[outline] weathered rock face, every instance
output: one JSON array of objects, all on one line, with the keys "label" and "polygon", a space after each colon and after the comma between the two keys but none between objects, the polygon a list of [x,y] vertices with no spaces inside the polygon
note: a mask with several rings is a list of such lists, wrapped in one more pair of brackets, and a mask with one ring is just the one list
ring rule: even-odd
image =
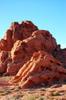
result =
[{"label": "weathered rock face", "polygon": [[18,40],[22,40],[29,37],[30,35],[31,37],[32,32],[35,32],[33,31],[38,30],[37,26],[36,26],[30,21],[25,21],[20,24],[17,22],[12,23],[10,27],[6,32],[4,38],[0,40],[0,49],[3,50],[10,51],[12,49],[14,42],[16,42]]},{"label": "weathered rock face", "polygon": [[41,86],[48,83],[49,84],[50,84],[55,81],[59,81],[60,79],[60,81],[66,79],[66,69],[65,69],[62,67],[62,63],[61,63],[57,60],[51,55],[46,52],[42,51],[41,51],[34,53],[31,59],[25,64],[23,66],[19,71],[17,74],[10,82],[15,83],[21,82],[18,84],[23,87],[21,88],[26,88],[34,86],[39,86],[37,85]]},{"label": "weathered rock face", "polygon": [[30,21],[24,21],[21,23],[15,22],[11,24],[10,28],[6,31],[4,38],[0,40],[0,74],[9,75],[16,75],[12,81],[10,82],[14,83],[18,83],[18,81],[21,85],[21,86],[25,88],[29,86],[39,85],[39,84],[41,85],[45,83],[50,83],[55,81],[56,80],[65,80],[66,78],[66,69],[63,68],[66,66],[66,49],[61,49],[59,45],[58,46],[55,39],[51,34],[51,33],[45,30],[40,30]]},{"label": "weathered rock face", "polygon": [[[41,50],[44,50],[50,53],[52,53],[54,49],[55,49],[57,45],[55,40],[52,36],[48,31],[40,30],[33,32],[31,36],[29,38],[25,39],[22,41],[19,40],[15,42],[15,43],[11,51],[11,53],[12,65],[11,63],[7,69],[8,70],[7,73],[11,75],[14,75],[16,72],[17,74],[17,72],[23,65],[25,63],[30,59],[34,52]],[[13,69],[15,69],[15,65],[16,67],[16,71]],[[11,64],[11,68],[10,66]],[[11,70],[12,70],[13,70],[12,72]],[[11,72],[10,74],[10,70]]]},{"label": "weathered rock face", "polygon": [[29,37],[30,35],[31,37],[32,32],[36,30],[38,30],[38,28],[30,21],[25,21],[20,24],[16,22],[12,23],[11,27],[10,28],[12,32],[13,36],[12,34],[12,38],[14,42],[18,40],[22,40]]},{"label": "weathered rock face", "polygon": [[20,61],[25,60],[23,59],[27,56],[31,56],[29,55],[33,56],[32,55],[35,51],[44,50],[49,52],[52,53],[54,49],[55,49],[57,45],[55,40],[48,31],[40,30],[33,32],[31,36],[29,38],[25,39],[22,41],[19,40],[15,42],[15,43],[11,51],[11,57],[14,61],[18,60],[17,61],[20,59],[22,60]]},{"label": "weathered rock face", "polygon": [[50,33],[51,32],[49,32],[45,30],[39,30],[34,32],[33,31],[32,37],[33,37],[32,41],[34,42],[31,42],[32,46],[34,46],[35,47],[37,51],[42,49],[43,50],[47,51],[48,52],[52,53],[57,46],[56,40],[54,39]]},{"label": "weathered rock face", "polygon": [[1,51],[0,54],[0,74],[1,74],[5,72],[7,68],[7,64],[8,52],[4,51]]},{"label": "weathered rock face", "polygon": [[66,68],[66,49],[58,49],[60,50],[55,50],[54,55],[55,58],[61,61],[64,67]]},{"label": "weathered rock face", "polygon": [[[38,30],[37,26],[36,26],[30,21],[25,21],[20,24],[16,22],[12,23],[10,27],[6,32],[4,38],[0,40],[0,51],[5,51],[9,52],[10,50],[11,54],[9,53],[7,64],[6,67],[7,65],[7,70],[3,71],[7,74],[5,75],[15,75],[24,63],[25,62],[28,57],[29,59],[29,56],[27,57],[26,58],[25,51],[21,49],[25,48],[24,47],[25,43],[23,43],[22,42],[22,46],[20,42],[18,42],[20,39],[21,43],[23,40],[24,39],[25,39],[32,35],[32,32],[36,31],[37,30]],[[24,61],[24,57],[25,55],[26,59]],[[16,65],[16,69],[14,70],[13,70],[15,67]],[[14,55],[13,52],[13,51],[15,51]],[[12,57],[13,55],[14,57],[13,59]],[[20,51],[17,50],[18,48],[19,50]],[[16,53],[17,51],[18,53],[19,54]],[[3,69],[3,68],[1,65],[2,69]],[[3,73],[2,70],[1,72]],[[10,55],[11,57],[9,57]],[[19,62],[18,60],[19,58]],[[15,58],[17,59],[14,59]]]}]

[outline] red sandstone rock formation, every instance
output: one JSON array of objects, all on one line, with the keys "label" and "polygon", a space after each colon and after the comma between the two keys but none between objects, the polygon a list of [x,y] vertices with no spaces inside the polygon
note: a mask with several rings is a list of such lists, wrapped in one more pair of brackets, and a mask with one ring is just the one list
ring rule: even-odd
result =
[{"label": "red sandstone rock formation", "polygon": [[22,86],[22,88],[26,88],[35,86],[39,86],[37,85],[41,86],[48,83],[49,84],[50,84],[55,81],[64,80],[66,79],[66,68],[65,70],[62,66],[62,63],[61,63],[57,60],[51,55],[46,52],[42,51],[40,51],[35,53],[34,53],[30,60],[25,64],[23,66],[19,71],[15,77],[9,82],[14,83],[19,83],[20,86]]},{"label": "red sandstone rock formation", "polygon": [[23,41],[19,40],[15,42],[13,47],[11,51],[11,55],[12,63],[9,64],[9,66],[7,66],[7,71],[6,71],[8,75],[14,75],[16,72],[17,74],[17,72],[23,65],[25,63],[30,59],[32,55],[35,51],[44,50],[50,53],[52,53],[54,49],[55,49],[57,45],[55,40],[49,32],[44,30],[40,30],[33,32],[31,36],[26,39],[22,40]]},{"label": "red sandstone rock formation", "polygon": [[[30,21],[24,21],[21,23],[15,22],[11,24],[10,28],[6,31],[4,38],[0,40],[0,74],[9,75],[16,75],[12,81],[14,83],[20,82],[22,87],[26,87],[34,85],[41,84],[49,82],[50,83],[56,79],[61,80],[65,80],[66,78],[66,69],[63,68],[66,67],[66,49],[61,49],[59,45],[58,46],[55,39],[51,34],[51,33],[45,30],[40,30]],[[25,74],[26,76],[27,74],[26,78],[23,83],[23,76],[25,79]],[[27,75],[28,73],[30,75]],[[42,69],[42,68],[43,68],[43,72]],[[25,73],[24,75],[22,74]],[[42,66],[44,67],[40,67]],[[20,68],[20,72],[19,70]],[[17,73],[18,71],[18,75]],[[61,78],[60,76],[61,74]],[[43,78],[40,78],[41,77]]]},{"label": "red sandstone rock formation", "polygon": [[25,39],[22,41],[19,40],[15,42],[15,43],[11,51],[11,57],[13,61],[17,61],[16,60],[18,61],[19,59],[23,60],[22,59],[24,60],[25,56],[32,56],[32,55],[35,51],[44,50],[48,52],[52,53],[54,49],[55,49],[57,45],[55,40],[51,35],[49,32],[43,30],[39,30],[34,32],[33,33],[29,38]]},{"label": "red sandstone rock formation", "polygon": [[[37,26],[36,26],[30,21],[25,21],[21,23],[20,24],[16,22],[12,23],[10,27],[6,32],[4,38],[0,40],[0,51],[11,52],[13,51],[12,47],[13,48],[17,49],[16,43],[14,42],[17,42],[19,40],[23,41],[23,39],[25,39],[32,35],[32,32],[36,31],[37,30],[38,30]],[[20,56],[24,55],[22,54],[24,51],[23,49],[21,53],[19,53],[21,51],[18,52],[19,54],[19,58],[20,58],[18,62],[14,61],[15,60],[10,57],[11,56],[13,55],[11,55],[12,53],[7,54],[10,55],[8,56],[8,60],[6,64],[7,68],[4,72],[8,74],[9,75],[15,75],[18,71],[22,65],[23,65],[21,60],[22,60],[20,57]],[[2,68],[3,70],[3,68],[2,64],[4,63],[1,63],[0,68]],[[17,53],[16,57],[17,59],[16,60],[18,60],[18,56],[17,58],[18,54]],[[18,49],[19,48],[19,50],[21,50],[19,45]],[[15,67],[16,65],[16,69],[14,69]],[[15,56],[13,54],[14,58]],[[3,71],[0,72],[3,73]]]},{"label": "red sandstone rock formation", "polygon": [[18,22],[16,22],[12,23],[10,27],[6,32],[4,38],[0,40],[0,48],[1,50],[10,51],[12,49],[14,42],[18,40],[22,40],[29,37],[30,35],[31,37],[32,32],[36,31],[37,30],[38,30],[37,26],[36,26],[30,21],[25,21],[19,24]]}]

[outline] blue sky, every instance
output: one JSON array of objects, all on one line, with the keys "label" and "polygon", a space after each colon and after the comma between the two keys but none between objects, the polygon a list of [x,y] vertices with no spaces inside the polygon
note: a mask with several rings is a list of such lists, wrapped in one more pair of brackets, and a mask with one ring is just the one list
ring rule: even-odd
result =
[{"label": "blue sky", "polygon": [[56,39],[59,45],[59,43],[60,43],[62,47],[66,47],[66,0],[0,0],[0,38],[2,38],[5,32],[9,27],[12,22],[14,21],[18,21],[20,22],[24,20],[30,20],[40,28],[38,29],[42,29],[49,30],[53,35]]}]

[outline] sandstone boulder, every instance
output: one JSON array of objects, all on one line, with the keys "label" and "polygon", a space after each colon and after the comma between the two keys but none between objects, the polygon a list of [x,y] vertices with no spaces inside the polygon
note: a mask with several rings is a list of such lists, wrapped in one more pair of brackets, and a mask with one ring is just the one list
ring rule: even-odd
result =
[{"label": "sandstone boulder", "polygon": [[65,70],[62,66],[62,62],[61,64],[60,61],[56,60],[52,55],[47,53],[48,52],[41,51],[37,51],[39,52],[34,53],[30,60],[22,66],[22,67],[17,74],[10,82],[14,84],[15,83],[19,83],[19,84],[22,88],[26,88],[35,86],[39,86],[37,85],[41,86],[45,84],[51,84],[53,82],[61,80],[59,81],[61,81],[66,79],[66,68]]}]

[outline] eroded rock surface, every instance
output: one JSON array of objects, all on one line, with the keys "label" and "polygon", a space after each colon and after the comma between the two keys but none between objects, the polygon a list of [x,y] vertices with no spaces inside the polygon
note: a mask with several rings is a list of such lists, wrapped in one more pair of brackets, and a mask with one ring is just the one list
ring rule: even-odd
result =
[{"label": "eroded rock surface", "polygon": [[57,60],[51,55],[44,51],[39,51],[35,53],[34,53],[30,60],[26,63],[24,64],[22,68],[21,68],[17,74],[10,82],[13,83],[19,83],[19,84],[22,88],[26,88],[36,86],[40,85],[38,86],[42,86],[46,84],[52,84],[54,82],[58,81],[62,81],[66,79],[66,68],[65,70],[62,66],[62,63]]},{"label": "eroded rock surface", "polygon": [[13,22],[10,27],[6,32],[4,38],[0,40],[0,49],[3,50],[10,51],[12,49],[14,42],[16,42],[18,40],[22,40],[30,36],[31,36],[32,32],[35,32],[33,31],[38,30],[37,26],[36,26],[30,21],[23,21],[23,22],[19,24],[18,22]]},{"label": "eroded rock surface", "polygon": [[3,75],[16,75],[12,81],[10,82],[15,83],[20,83],[21,86],[25,88],[29,86],[39,85],[39,84],[41,85],[45,83],[46,83],[50,84],[56,80],[64,80],[65,82],[66,76],[66,49],[62,49],[61,50],[60,45],[57,44],[55,39],[49,31],[45,30],[39,30],[37,26],[35,25],[30,21],[24,21],[21,23],[15,22],[11,24],[10,28],[6,31],[4,38],[0,40],[0,74]]},{"label": "eroded rock surface", "polygon": [[66,68],[66,49],[60,49],[58,50],[56,49],[53,55],[54,55],[55,58],[61,61],[64,67]]}]

